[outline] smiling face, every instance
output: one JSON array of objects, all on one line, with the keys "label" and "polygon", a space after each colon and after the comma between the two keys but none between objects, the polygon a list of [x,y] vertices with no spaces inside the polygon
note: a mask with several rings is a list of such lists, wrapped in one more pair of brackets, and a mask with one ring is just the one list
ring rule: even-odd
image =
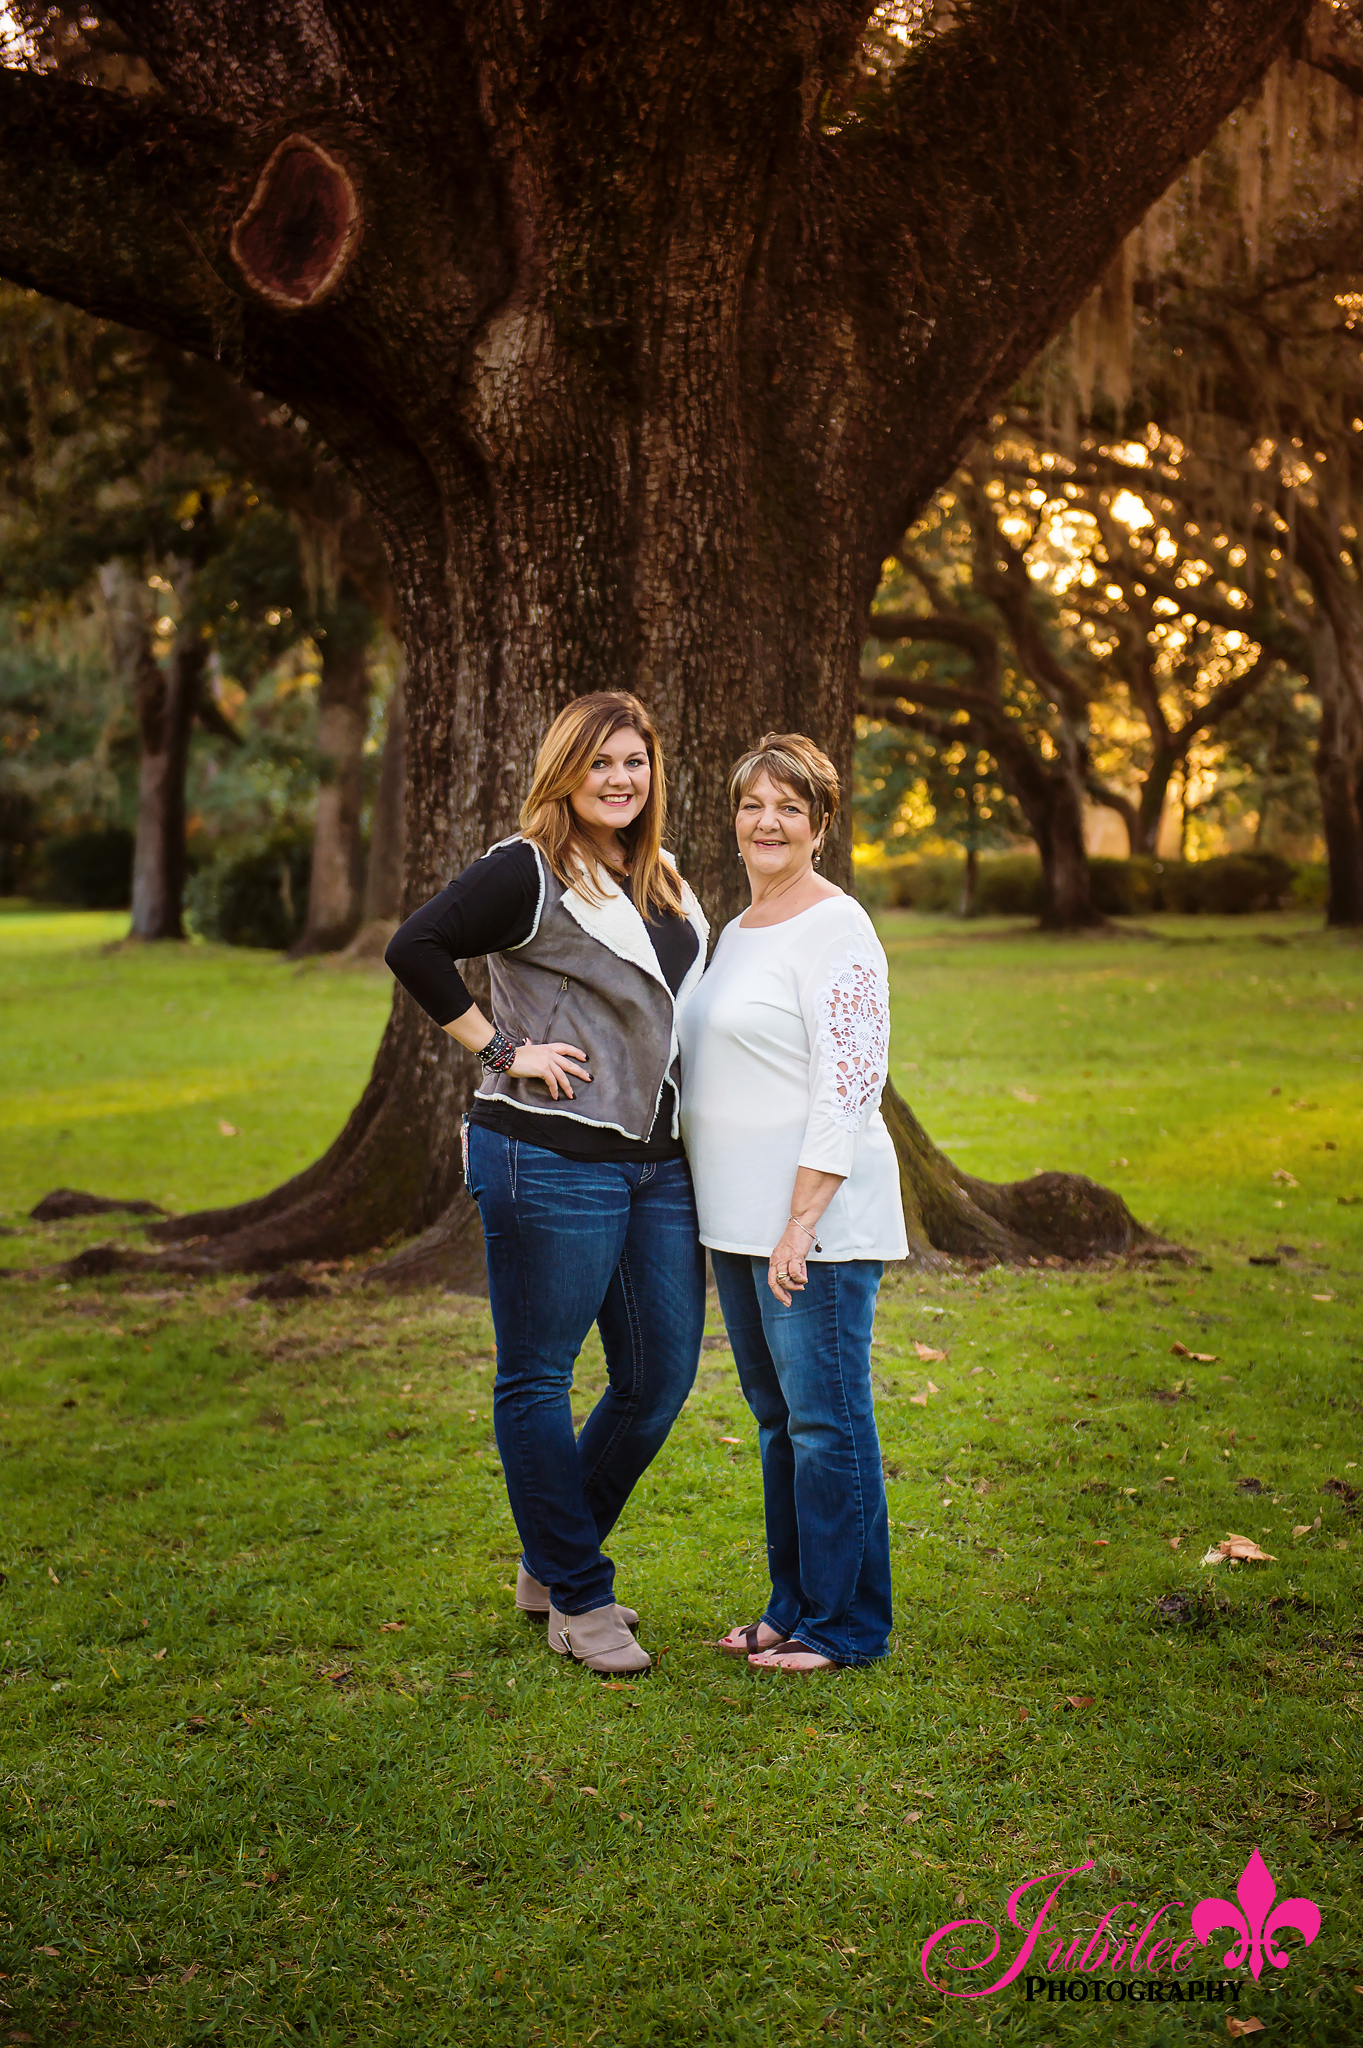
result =
[{"label": "smiling face", "polygon": [[822,841],[822,832],[815,834],[808,801],[786,786],[778,784],[763,770],[739,801],[735,822],[739,852],[751,876],[768,882],[794,880],[811,868],[814,855]]},{"label": "smiling face", "polygon": [[617,856],[619,849],[614,835],[640,817],[648,799],[651,783],[649,758],[644,739],[631,727],[621,728],[603,742],[583,780],[572,790],[569,801],[579,825],[595,841]]}]

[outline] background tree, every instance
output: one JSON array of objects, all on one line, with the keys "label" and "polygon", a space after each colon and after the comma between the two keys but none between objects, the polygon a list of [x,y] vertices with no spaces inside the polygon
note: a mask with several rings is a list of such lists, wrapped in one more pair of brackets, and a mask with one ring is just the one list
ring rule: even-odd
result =
[{"label": "background tree", "polygon": [[[883,584],[873,620],[922,644],[948,590],[958,641],[974,638],[990,672],[1013,675],[1011,692],[980,693],[955,652],[911,663],[880,656],[865,671],[870,706],[897,690],[895,715],[928,727],[934,715],[973,716],[981,744],[989,724],[1022,773],[1036,773],[1036,754],[1072,763],[1071,784],[1122,815],[1133,853],[1152,853],[1172,794],[1187,822],[1214,809],[1210,763],[1225,723],[1240,759],[1302,736],[1301,683],[1320,699],[1316,767],[1330,863],[1332,923],[1358,916],[1360,633],[1354,539],[1363,388],[1351,326],[1363,305],[1359,201],[1363,167],[1353,94],[1363,81],[1351,21],[1337,8],[1327,22],[1332,41],[1307,36],[1299,63],[1274,67],[1258,100],[1238,113],[1129,240],[1111,270],[925,519]],[[902,575],[926,550],[949,558],[935,598]],[[1048,715],[1028,732],[1025,710],[1042,698]],[[1021,697],[1015,684],[1021,647],[1031,655]],[[1028,816],[1049,868],[1045,825]],[[978,643],[980,626],[1006,639]]]},{"label": "background tree", "polygon": [[[1034,13],[1008,0],[974,0],[906,32],[893,65],[868,46],[866,5],[599,8],[548,15],[456,5],[416,17],[398,0],[366,10],[285,3],[242,20],[215,0],[120,0],[102,9],[156,88],[128,98],[37,69],[0,75],[0,268],[17,280],[153,331],[297,407],[354,475],[385,541],[403,624],[408,680],[407,891],[415,901],[511,822],[538,735],[567,696],[608,682],[653,699],[676,770],[674,829],[683,866],[716,912],[734,900],[722,783],[727,762],[763,726],[810,728],[847,768],[876,565],[955,464],[976,424],[1083,297],[1124,236],[1306,17],[1302,0],[1099,0]],[[258,1204],[185,1222],[226,1263],[345,1251],[438,1218],[452,1247],[468,1213],[456,1201],[456,1088],[448,1041],[401,1000],[361,1104],[326,1159]],[[947,1169],[905,1145],[916,1228]]]}]

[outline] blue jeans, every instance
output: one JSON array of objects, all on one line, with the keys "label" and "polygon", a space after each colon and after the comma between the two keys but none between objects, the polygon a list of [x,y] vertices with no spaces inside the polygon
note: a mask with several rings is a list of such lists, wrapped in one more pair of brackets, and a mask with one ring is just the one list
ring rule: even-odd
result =
[{"label": "blue jeans", "polygon": [[743,1392],[759,1426],[771,1597],[762,1619],[792,1641],[844,1664],[862,1664],[886,1656],[892,1620],[888,1514],[870,1383],[870,1344],[882,1263],[868,1260],[809,1262],[807,1287],[784,1308],[767,1285],[767,1259],[715,1251],[711,1262]]},{"label": "blue jeans", "polygon": [[[497,1353],[493,1422],[511,1506],[530,1573],[549,1588],[554,1605],[567,1615],[587,1612],[613,1602],[614,1567],[600,1548],[638,1480],[662,1445],[695,1380],[704,1321],[704,1268],[689,1168],[683,1159],[651,1163],[606,1163],[576,1160],[475,1125],[468,1128],[468,1184],[482,1217]],[[599,1328],[608,1370],[608,1385],[575,1439],[570,1401],[574,1364],[594,1322]]]}]

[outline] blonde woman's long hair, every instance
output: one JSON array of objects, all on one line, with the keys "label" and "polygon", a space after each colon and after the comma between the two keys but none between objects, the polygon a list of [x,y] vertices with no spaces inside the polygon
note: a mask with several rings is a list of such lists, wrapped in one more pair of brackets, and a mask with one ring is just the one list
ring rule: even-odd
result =
[{"label": "blonde woman's long hair", "polygon": [[677,872],[661,851],[666,807],[666,783],[660,743],[651,718],[642,703],[628,692],[600,692],[581,697],[568,704],[549,728],[538,750],[531,787],[519,814],[522,834],[540,848],[557,878],[594,901],[602,901],[600,853],[579,822],[570,802],[571,792],[582,783],[602,745],[619,730],[634,729],[643,741],[650,765],[650,791],[643,809],[619,834],[624,845],[634,904],[641,913],[681,913],[682,893]]}]

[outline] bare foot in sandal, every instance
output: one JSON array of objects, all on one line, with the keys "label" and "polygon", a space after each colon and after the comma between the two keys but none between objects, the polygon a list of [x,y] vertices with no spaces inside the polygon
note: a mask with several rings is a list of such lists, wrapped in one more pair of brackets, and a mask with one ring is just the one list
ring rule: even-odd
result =
[{"label": "bare foot in sandal", "polygon": [[788,1648],[773,1647],[750,1655],[748,1661],[751,1667],[797,1673],[841,1669],[836,1660],[796,1645]]},{"label": "bare foot in sandal", "polygon": [[764,1621],[748,1626],[736,1626],[714,1646],[724,1654],[736,1657],[750,1657],[755,1653],[773,1650],[787,1639],[778,1631]]}]

